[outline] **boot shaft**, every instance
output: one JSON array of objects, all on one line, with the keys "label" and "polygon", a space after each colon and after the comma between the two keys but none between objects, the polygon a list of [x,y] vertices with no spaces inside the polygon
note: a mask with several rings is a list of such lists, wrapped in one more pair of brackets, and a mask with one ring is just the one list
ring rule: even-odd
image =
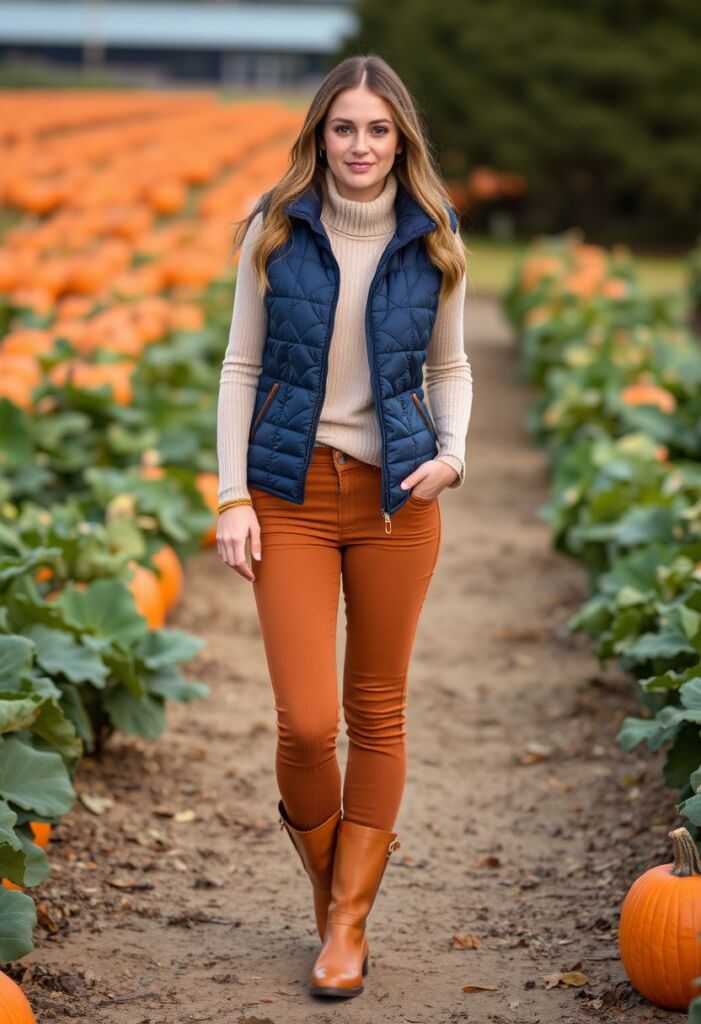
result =
[{"label": "boot shaft", "polygon": [[335,852],[329,909],[329,921],[363,926],[374,901],[392,852],[400,846],[396,833],[369,827],[342,818],[339,826]]}]

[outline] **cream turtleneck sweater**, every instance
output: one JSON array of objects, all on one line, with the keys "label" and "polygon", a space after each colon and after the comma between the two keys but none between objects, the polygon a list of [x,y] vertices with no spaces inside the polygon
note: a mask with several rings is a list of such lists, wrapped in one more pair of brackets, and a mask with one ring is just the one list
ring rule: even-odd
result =
[{"label": "cream turtleneck sweater", "polygon": [[[325,169],[321,218],[340,269],[340,289],[329,353],[326,388],[315,443],[336,447],[367,463],[381,466],[381,436],[371,388],[364,319],[368,289],[381,255],[396,229],[394,204],[398,182],[394,172],[388,173],[383,191],[375,200],[364,202],[344,198],[338,193],[332,171]],[[263,297],[259,296],[250,254],[253,242],[263,225],[260,211],[252,220],[241,247],[229,340],[222,365],[217,412],[217,447],[220,502],[250,496],[247,486],[247,443],[266,336],[267,318]],[[472,403],[472,372],[464,347],[463,316],[467,282],[464,276],[461,283],[447,299],[440,302],[424,365],[424,388],[440,443],[436,459],[453,467],[459,476],[448,486],[458,488],[465,480],[465,444]]]}]

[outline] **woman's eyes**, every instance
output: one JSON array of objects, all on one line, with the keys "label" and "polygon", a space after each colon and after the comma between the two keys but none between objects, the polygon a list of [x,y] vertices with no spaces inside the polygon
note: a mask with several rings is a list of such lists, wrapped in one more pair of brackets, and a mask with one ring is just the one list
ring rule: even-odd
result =
[{"label": "woman's eyes", "polygon": [[[339,125],[334,129],[337,133],[345,129],[350,127],[346,125]],[[388,129],[382,126],[376,126],[379,133],[383,134],[387,133]]]}]

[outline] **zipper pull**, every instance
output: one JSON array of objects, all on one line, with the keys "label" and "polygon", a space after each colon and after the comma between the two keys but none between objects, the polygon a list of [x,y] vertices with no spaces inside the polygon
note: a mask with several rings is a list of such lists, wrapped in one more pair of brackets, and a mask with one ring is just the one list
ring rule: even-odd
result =
[{"label": "zipper pull", "polygon": [[385,532],[389,534],[391,531],[391,527],[390,514],[383,509],[381,513],[385,521]]}]

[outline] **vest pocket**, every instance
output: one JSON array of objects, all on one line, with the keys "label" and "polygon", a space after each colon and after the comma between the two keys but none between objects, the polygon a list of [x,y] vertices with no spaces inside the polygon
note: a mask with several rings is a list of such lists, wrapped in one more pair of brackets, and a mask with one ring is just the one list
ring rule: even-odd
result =
[{"label": "vest pocket", "polygon": [[433,423],[428,413],[424,408],[416,392],[415,391],[412,395],[414,402],[425,424],[432,434],[434,439],[438,444],[438,436]]},{"label": "vest pocket", "polygon": [[271,387],[261,407],[252,424],[249,436],[249,441],[252,441],[256,431],[262,420],[280,385],[280,382],[276,381]]}]

